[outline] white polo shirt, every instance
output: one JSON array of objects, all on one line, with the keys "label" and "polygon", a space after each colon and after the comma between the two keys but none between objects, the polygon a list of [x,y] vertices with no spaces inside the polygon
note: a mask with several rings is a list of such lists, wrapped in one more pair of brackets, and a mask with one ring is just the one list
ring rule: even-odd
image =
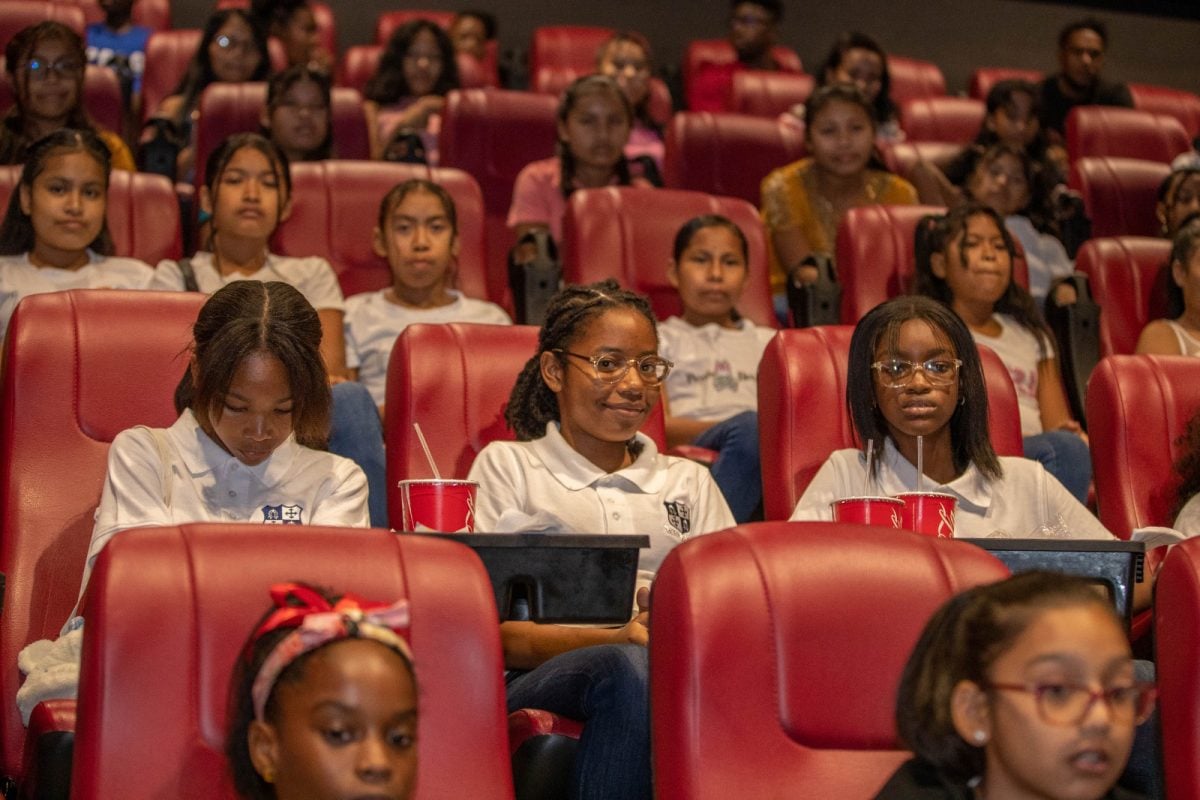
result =
[{"label": "white polo shirt", "polygon": [[102,256],[88,250],[88,263],[76,270],[34,266],[29,259],[29,254],[0,257],[0,340],[4,337],[11,317],[19,301],[29,295],[77,289],[97,289],[101,288],[142,290],[150,288],[155,271],[147,264],[134,259]]},{"label": "white polo shirt", "polygon": [[[344,298],[334,270],[324,258],[316,257],[296,258],[269,254],[262,268],[250,275],[237,272],[226,275],[219,274],[211,252],[198,252],[190,259],[199,291],[209,295],[236,280],[279,281],[292,285],[318,310],[344,310]],[[171,291],[185,290],[183,274],[177,261],[163,260],[157,266],[152,288]]]},{"label": "white polo shirt", "polygon": [[674,363],[673,368],[664,383],[672,416],[701,420],[722,421],[742,412],[757,410],[757,378],[759,363],[765,348],[776,332],[772,329],[757,326],[747,319],[742,319],[735,328],[729,328],[713,323],[697,327],[678,317],[671,317],[658,326],[660,355]]},{"label": "white polo shirt", "polygon": [[300,446],[291,435],[266,461],[254,466],[245,465],[214,442],[199,426],[190,408],[168,429],[133,428],[117,434],[109,450],[107,474],[87,556],[83,584],[85,588],[96,557],[113,535],[125,529],[196,522],[242,522],[369,527],[366,479],[361,469],[350,459]]},{"label": "white polo shirt", "polygon": [[450,304],[436,308],[420,309],[405,307],[389,301],[389,289],[354,295],[346,299],[344,324],[347,368],[358,368],[358,381],[366,386],[378,406],[385,403],[388,362],[396,339],[408,325],[418,323],[449,323],[458,322],[511,325],[511,318],[498,306],[489,302],[466,297],[457,291],[449,290],[454,299]]},{"label": "white polo shirt", "polygon": [[[984,537],[998,531],[1012,538],[1045,538],[1056,535],[1080,539],[1113,539],[1113,535],[1051,475],[1037,462],[1019,457],[999,457],[1004,476],[993,482],[984,477],[972,463],[960,477],[946,484],[938,484],[927,478],[924,483],[924,490],[951,494],[956,497],[955,526],[958,537]],[[832,453],[807,488],[791,516],[791,520],[832,520],[832,514],[829,504],[835,500],[862,495],[867,484],[865,453],[856,449],[844,449]],[[870,493],[889,496],[916,490],[916,469],[894,446],[892,440],[887,438],[878,478]]]},{"label": "white polo shirt", "polygon": [[474,461],[468,478],[480,482],[476,506],[476,531],[490,532],[504,511],[516,511],[529,515],[546,511],[563,521],[565,533],[649,534],[651,549],[640,552],[639,569],[645,573],[655,573],[668,552],[684,539],[728,528],[736,524],[723,496],[707,470],[693,461],[661,455],[652,440],[640,433],[636,435],[643,449],[631,465],[612,473],[604,472],[573,449],[562,436],[557,423],[550,422],[545,437],[529,442],[494,442],[486,446]]},{"label": "white polo shirt", "polygon": [[994,319],[1000,324],[1001,332],[999,336],[993,337],[971,331],[974,340],[989,347],[997,353],[1012,379],[1017,395],[1023,436],[1032,436],[1043,432],[1038,394],[1039,386],[1039,375],[1038,370],[1041,360],[1055,357],[1055,351],[1050,336],[1046,335],[1044,355],[1034,333],[1006,314],[995,314]]}]

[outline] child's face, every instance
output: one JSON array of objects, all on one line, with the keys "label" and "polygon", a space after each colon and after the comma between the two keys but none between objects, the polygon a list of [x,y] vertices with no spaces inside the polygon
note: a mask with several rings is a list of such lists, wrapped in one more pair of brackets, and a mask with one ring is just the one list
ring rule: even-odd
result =
[{"label": "child's face", "polygon": [[417,772],[417,699],[412,673],[399,655],[386,646],[372,640],[348,639],[317,650],[306,661],[300,681],[278,684],[275,691],[278,710],[276,723],[252,722],[251,751],[257,769],[274,771],[275,797],[279,800],[343,800],[364,797],[404,800],[412,796]]},{"label": "child's face", "polygon": [[293,162],[317,149],[325,140],[329,131],[329,110],[320,87],[313,81],[302,80],[292,84],[269,114],[268,125],[273,140],[288,156]]},{"label": "child's face", "polygon": [[559,123],[558,137],[566,142],[578,165],[598,169],[610,170],[621,160],[630,132],[630,121],[621,102],[608,91],[589,91],[578,98],[563,122]]},{"label": "child's face", "polygon": [[301,6],[295,10],[285,24],[278,26],[277,34],[284,46],[286,57],[289,64],[307,64],[320,49],[320,39],[318,26],[312,10],[307,6]]},{"label": "child's face", "polygon": [[[1102,699],[1095,699],[1078,720],[1056,724],[1045,720],[1033,692],[994,689],[986,693],[977,727],[987,736],[983,796],[1045,798],[1059,800],[1093,800],[1104,795],[1115,784],[1129,756],[1135,725],[1132,703],[1115,702],[1112,708]],[[989,679],[992,683],[1053,687],[1043,692],[1042,707],[1047,709],[1055,700],[1055,687],[1080,686],[1094,692],[1133,685],[1134,675],[1127,639],[1106,609],[1090,604],[1043,610],[992,667]]]},{"label": "child's face", "polygon": [[230,158],[215,185],[215,198],[210,197],[207,186],[202,189],[202,206],[213,215],[214,231],[219,235],[261,240],[264,246],[278,224],[290,211],[290,199],[286,198],[281,177],[269,158],[257,148],[247,146],[240,149]]},{"label": "child's face", "polygon": [[1022,160],[1012,153],[1001,153],[990,160],[980,159],[968,181],[968,191],[971,197],[988,206],[1003,216],[1007,216],[1018,213],[1029,204],[1030,189]]},{"label": "child's face", "polygon": [[62,151],[53,153],[46,158],[43,170],[34,180],[31,187],[20,187],[21,210],[30,217],[35,236],[35,253],[50,263],[57,263],[69,255],[82,253],[98,236],[104,224],[106,211],[106,188],[104,170],[92,155],[80,151]]},{"label": "child's face", "polygon": [[889,386],[879,370],[872,369],[877,405],[893,440],[899,444],[919,436],[928,437],[943,430],[951,420],[958,402],[959,386],[957,371],[944,366],[959,356],[945,334],[922,319],[912,319],[903,323],[899,329],[894,348],[889,348],[886,337],[882,337],[874,355],[876,363],[898,361],[924,365],[932,361],[942,363],[942,373],[954,372],[954,379],[944,383],[923,369],[914,369],[910,378],[901,386]]},{"label": "child's face", "polygon": [[458,241],[441,199],[431,193],[420,189],[410,192],[390,210],[384,230],[376,228],[374,246],[377,254],[387,259],[392,272],[394,285],[398,288],[421,291],[444,289],[449,279],[452,266],[459,249]]},{"label": "child's face", "polygon": [[218,81],[227,82],[242,82],[250,80],[257,69],[261,58],[250,26],[241,18],[235,15],[229,18],[218,30],[208,47],[208,53],[213,73]]},{"label": "child's face", "polygon": [[660,385],[654,381],[648,383],[633,366],[615,384],[598,379],[588,358],[603,355],[618,363],[657,355],[657,340],[651,323],[641,314],[630,308],[621,307],[607,310],[587,323],[582,335],[569,345],[569,352],[577,355],[543,353],[541,374],[557,397],[563,436],[572,447],[594,463],[604,460],[602,455],[623,447],[638,431],[659,399]]},{"label": "child's face", "polygon": [[448,32],[453,43],[455,51],[459,53],[466,53],[480,60],[486,57],[486,28],[480,19],[471,14],[457,16]]},{"label": "child's face", "polygon": [[944,254],[935,254],[931,261],[932,272],[947,282],[955,304],[970,304],[979,303],[993,305],[1006,293],[1012,274],[1012,259],[1000,230],[993,219],[982,213],[969,218],[962,234],[950,241]]},{"label": "child's face", "polygon": [[722,225],[702,228],[696,231],[678,260],[672,263],[668,276],[671,284],[678,289],[683,307],[685,320],[699,326],[712,322],[725,325],[732,325],[731,315],[744,290],[747,278],[747,266],[740,240],[729,228]]},{"label": "child's face", "polygon": [[648,60],[643,49],[632,41],[617,41],[607,48],[598,70],[602,74],[614,78],[633,107],[638,107],[645,99],[649,91],[650,70]]},{"label": "child's face", "polygon": [[1158,214],[1166,229],[1166,234],[1173,237],[1187,218],[1193,214],[1200,213],[1200,174],[1189,174],[1181,180],[1174,190],[1167,195],[1165,203],[1159,204]]},{"label": "child's face", "polygon": [[421,30],[416,34],[403,58],[403,74],[411,95],[418,97],[431,94],[443,70],[442,55],[436,37],[428,30]]},{"label": "child's face", "polygon": [[25,115],[40,122],[63,122],[78,104],[85,67],[84,63],[77,58],[78,54],[59,38],[46,38],[36,44],[25,65],[17,75],[18,84],[24,94],[23,105]]},{"label": "child's face", "polygon": [[838,67],[832,70],[829,76],[833,82],[850,83],[856,86],[870,102],[874,102],[881,90],[884,70],[884,61],[878,53],[864,48],[850,48],[844,54]]},{"label": "child's face", "polygon": [[774,37],[776,22],[769,10],[755,2],[741,2],[733,8],[729,22],[729,39],[741,60],[751,60],[766,52],[774,42]]},{"label": "child's face", "polygon": [[288,375],[281,361],[270,353],[256,352],[245,357],[236,370],[226,395],[216,399],[215,407],[210,411],[206,432],[225,450],[246,465],[253,466],[264,462],[292,433],[294,401]]},{"label": "child's face", "polygon": [[1040,125],[1039,121],[1033,113],[1033,97],[1023,92],[1014,92],[1008,102],[987,116],[986,124],[994,131],[1001,142],[1023,148],[1029,145],[1036,138]]},{"label": "child's face", "polygon": [[837,177],[851,177],[862,173],[866,168],[872,152],[875,132],[868,114],[865,109],[855,103],[838,100],[832,100],[811,120],[807,130],[808,148],[811,156],[818,167]]}]

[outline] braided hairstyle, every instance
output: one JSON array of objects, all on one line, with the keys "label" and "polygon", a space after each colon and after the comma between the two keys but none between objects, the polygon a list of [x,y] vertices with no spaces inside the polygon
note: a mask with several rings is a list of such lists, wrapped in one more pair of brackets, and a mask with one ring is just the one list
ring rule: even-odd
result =
[{"label": "braided hairstyle", "polygon": [[547,423],[561,420],[557,397],[545,382],[541,373],[541,353],[567,349],[583,335],[589,322],[607,310],[618,308],[630,308],[641,314],[649,321],[657,339],[656,319],[648,301],[644,296],[621,288],[615,278],[603,281],[585,286],[575,285],[565,287],[552,298],[546,312],[546,319],[539,332],[537,352],[528,360],[518,376],[505,411],[506,422],[519,441],[530,441],[544,436]]}]

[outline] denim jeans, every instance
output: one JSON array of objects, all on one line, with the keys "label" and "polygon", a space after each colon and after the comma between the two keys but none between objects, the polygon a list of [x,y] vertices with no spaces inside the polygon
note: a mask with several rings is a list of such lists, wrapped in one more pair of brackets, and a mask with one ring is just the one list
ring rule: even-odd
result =
[{"label": "denim jeans", "polygon": [[759,443],[758,414],[754,411],[746,411],[716,424],[696,437],[693,444],[718,451],[718,457],[711,467],[711,473],[738,523],[748,522],[754,512],[762,502],[762,484]]},{"label": "denim jeans", "polygon": [[332,386],[332,420],[329,451],[352,460],[362,468],[368,483],[370,520],[373,527],[388,528],[386,465],[382,426],[377,408],[369,392],[362,383],[346,381]]},{"label": "denim jeans", "polygon": [[648,690],[648,656],[646,647],[633,644],[613,644],[585,647],[556,656],[538,667],[509,679],[507,687],[507,704],[510,712],[522,708],[537,708],[585,722],[572,777],[571,794],[573,800],[639,800],[651,797]]},{"label": "denim jeans", "polygon": [[1035,460],[1042,464],[1048,472],[1060,481],[1066,489],[1082,503],[1086,505],[1092,474],[1092,467],[1089,447],[1077,434],[1067,431],[1057,430],[1023,438],[1025,457]]}]

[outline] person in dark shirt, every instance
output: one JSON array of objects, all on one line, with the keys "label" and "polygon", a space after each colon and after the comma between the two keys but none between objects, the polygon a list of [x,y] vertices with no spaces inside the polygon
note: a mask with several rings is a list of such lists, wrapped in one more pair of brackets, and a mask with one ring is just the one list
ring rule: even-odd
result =
[{"label": "person in dark shirt", "polygon": [[1056,144],[1061,141],[1065,128],[1065,119],[1071,108],[1081,105],[1133,106],[1131,94],[1125,84],[1104,81],[1101,77],[1108,41],[1107,25],[1097,19],[1089,18],[1070,24],[1061,31],[1058,41],[1059,72],[1044,79],[1041,85],[1041,126]]},{"label": "person in dark shirt", "polygon": [[745,70],[776,70],[780,68],[771,53],[771,49],[777,42],[777,30],[783,14],[782,0],[732,0],[728,22],[728,40],[736,52],[736,61],[706,64],[701,67],[688,91],[688,107],[694,111],[728,111],[734,72]]}]

